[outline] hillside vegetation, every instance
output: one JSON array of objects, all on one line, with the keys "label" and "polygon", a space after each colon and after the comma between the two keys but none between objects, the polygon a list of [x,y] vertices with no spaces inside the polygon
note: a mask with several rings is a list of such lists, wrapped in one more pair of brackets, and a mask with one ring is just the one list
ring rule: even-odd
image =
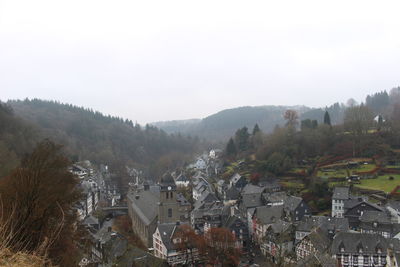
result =
[{"label": "hillside vegetation", "polygon": [[11,161],[7,159],[7,164],[12,166],[5,168],[9,170],[17,164],[17,160],[22,154],[27,152],[39,141],[46,138],[50,139],[59,144],[64,145],[65,151],[72,161],[88,159],[96,163],[102,163],[112,165],[122,165],[126,164],[147,170],[149,175],[153,177],[159,175],[163,170],[175,167],[183,162],[201,147],[200,140],[177,134],[171,135],[153,126],[147,125],[143,127],[128,120],[116,117],[106,116],[99,112],[67,104],[62,104],[57,102],[34,99],[33,100],[13,101],[1,105],[0,116],[0,130],[0,153],[7,156],[1,158],[16,159]]},{"label": "hillside vegetation", "polygon": [[[316,120],[321,123],[326,109],[314,109],[303,106],[258,106],[254,107],[248,106],[224,110],[200,120],[190,120],[163,122],[152,123],[156,126],[170,133],[179,133],[188,134],[205,138],[210,141],[221,141],[225,140],[234,134],[237,129],[244,126],[250,128],[257,124],[263,132],[272,132],[277,125],[283,126],[285,122],[282,114],[289,109],[296,110],[301,118]],[[337,103],[326,108],[331,114],[333,124],[342,123],[345,106]]]}]

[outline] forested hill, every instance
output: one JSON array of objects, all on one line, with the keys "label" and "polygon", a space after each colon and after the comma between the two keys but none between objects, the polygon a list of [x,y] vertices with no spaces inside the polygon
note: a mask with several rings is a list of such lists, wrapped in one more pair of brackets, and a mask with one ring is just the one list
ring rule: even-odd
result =
[{"label": "forested hill", "polygon": [[[11,101],[7,103],[12,109],[14,114],[36,126],[40,131],[40,138],[47,138],[64,145],[67,152],[73,160],[88,159],[97,163],[126,163],[140,167],[152,167],[158,169],[172,167],[173,161],[183,160],[197,149],[200,143],[198,139],[179,135],[170,135],[152,125],[143,127],[133,124],[133,122],[116,117],[106,116],[99,112],[67,104],[62,104],[52,101],[35,100]],[[164,166],[156,166],[161,161]]]},{"label": "forested hill", "polygon": [[154,123],[152,124],[170,133],[175,133],[179,132],[187,134],[196,135],[200,137],[215,141],[225,140],[234,134],[237,129],[245,126],[252,130],[256,122],[264,132],[270,132],[274,129],[276,125],[284,125],[283,113],[288,109],[292,109],[297,111],[301,119],[310,119],[322,122],[325,110],[328,110],[331,115],[332,123],[339,123],[343,120],[344,106],[337,103],[329,107],[322,109],[314,109],[304,106],[270,106],[242,107],[224,110],[200,120],[161,122]]},{"label": "forested hill", "polygon": [[0,177],[7,174],[18,165],[19,159],[23,157],[24,154],[29,152],[34,146],[38,139],[38,129],[32,125],[15,116],[13,110],[8,106],[0,102]]}]

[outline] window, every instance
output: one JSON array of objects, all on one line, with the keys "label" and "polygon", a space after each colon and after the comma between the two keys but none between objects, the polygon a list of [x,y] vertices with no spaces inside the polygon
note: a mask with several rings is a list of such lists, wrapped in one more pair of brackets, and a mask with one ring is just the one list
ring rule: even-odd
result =
[{"label": "window", "polygon": [[169,196],[169,192],[166,192],[166,197],[168,200]]},{"label": "window", "polygon": [[170,207],[168,210],[168,217],[172,217],[172,210]]}]

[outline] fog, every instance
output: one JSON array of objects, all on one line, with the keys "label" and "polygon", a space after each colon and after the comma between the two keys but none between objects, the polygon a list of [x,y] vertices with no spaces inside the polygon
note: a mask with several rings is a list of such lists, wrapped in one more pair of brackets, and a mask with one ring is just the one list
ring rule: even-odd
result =
[{"label": "fog", "polygon": [[50,99],[92,108],[107,114],[116,115],[142,123],[165,120],[201,118],[223,109],[249,105],[303,105],[321,107],[352,98],[362,102],[368,94],[400,85],[400,15],[400,1],[180,1],[36,1],[0,0],[0,100],[32,98]]}]

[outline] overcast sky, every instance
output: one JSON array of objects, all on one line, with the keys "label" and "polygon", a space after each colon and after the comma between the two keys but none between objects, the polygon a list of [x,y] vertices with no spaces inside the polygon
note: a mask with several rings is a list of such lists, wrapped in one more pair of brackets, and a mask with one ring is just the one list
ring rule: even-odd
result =
[{"label": "overcast sky", "polygon": [[226,108],[250,105],[293,105],[302,104],[315,107],[329,105],[337,101],[343,102],[352,97],[360,101],[368,94],[400,85],[400,1],[337,1],[265,1],[189,1],[151,1],[147,0],[133,1],[64,1],[0,0],[0,100],[32,98],[51,99],[92,108],[107,114],[117,115],[143,123],[163,120],[201,118]]}]

